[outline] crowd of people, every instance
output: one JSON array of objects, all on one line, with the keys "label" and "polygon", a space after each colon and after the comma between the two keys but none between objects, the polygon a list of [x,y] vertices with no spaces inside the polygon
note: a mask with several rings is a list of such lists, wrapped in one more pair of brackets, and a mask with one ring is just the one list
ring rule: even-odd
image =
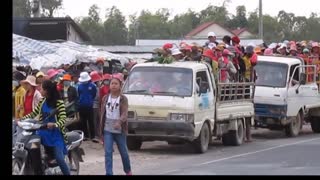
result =
[{"label": "crowd of people", "polygon": [[[104,144],[106,155],[106,175],[112,175],[112,164],[113,142],[117,144],[123,160],[125,173],[131,175],[130,161],[126,144],[128,102],[125,96],[121,95],[121,87],[125,77],[122,73],[108,74],[103,74],[103,71],[92,71],[91,68],[83,68],[83,72],[73,73],[67,69],[50,69],[45,73],[34,69],[30,75],[26,76],[26,73],[18,70],[13,72],[13,115],[15,120],[18,121],[28,118],[37,118],[47,125],[48,130],[42,130],[38,133],[46,150],[51,148],[55,154],[55,158],[61,169],[64,175],[71,174],[64,160],[64,156],[66,153],[66,127],[65,126],[67,117],[72,117],[79,118],[79,123],[74,128],[84,131],[85,141],[90,140],[96,143]],[[42,174],[40,161],[34,164],[36,174]],[[48,115],[54,109],[58,109],[56,116],[47,119]],[[96,64],[101,64],[101,59],[98,59]],[[35,155],[41,152],[34,152]]]},{"label": "crowd of people", "polygon": [[235,36],[234,37],[226,36],[223,37],[222,42],[217,42],[217,38],[214,32],[208,32],[208,41],[202,46],[195,43],[188,44],[183,42],[178,45],[170,43],[164,44],[161,48],[155,49],[153,58],[149,61],[157,61],[160,63],[170,63],[174,61],[205,61],[212,65],[213,73],[216,74],[215,78],[221,82],[244,82],[253,81],[257,78],[253,67],[257,64],[258,59],[258,55],[267,56],[285,56],[298,57],[304,59],[306,65],[314,64],[314,62],[319,60],[320,52],[320,47],[318,42],[312,41],[302,41],[298,42],[286,40],[280,43],[272,43],[268,46],[264,43],[259,45],[249,44],[245,47],[241,45],[241,41],[239,37]]},{"label": "crowd of people", "polygon": [[[112,175],[112,164],[113,142],[117,143],[121,155],[125,173],[131,175],[130,161],[126,145],[127,123],[128,101],[126,97],[121,94],[121,88],[127,74],[124,70],[123,73],[108,74],[103,72],[103,60],[99,58],[96,62],[97,70],[92,70],[87,66],[83,67],[81,72],[75,72],[69,71],[70,66],[64,66],[59,69],[50,69],[45,73],[38,70],[32,70],[30,76],[18,69],[13,72],[13,116],[16,121],[28,118],[38,118],[42,121],[52,109],[58,108],[57,118],[50,118],[44,121],[50,130],[48,134],[44,131],[39,133],[45,146],[54,150],[56,159],[64,174],[71,174],[64,161],[63,156],[66,152],[65,147],[66,117],[73,116],[80,120],[77,128],[83,131],[85,136],[85,141],[90,140],[96,143],[103,143],[105,148],[106,174]],[[189,44],[183,42],[178,45],[170,43],[164,44],[161,48],[155,49],[153,58],[148,61],[157,61],[160,63],[171,63],[175,61],[203,61],[208,63],[212,66],[212,70],[215,75],[216,81],[223,82],[253,82],[256,78],[254,68],[258,61],[258,55],[272,56],[274,55],[300,57],[305,60],[305,64],[311,64],[315,61],[318,61],[320,56],[320,48],[318,42],[306,41],[297,42],[293,41],[285,41],[281,43],[273,43],[268,46],[266,44],[256,45],[250,44],[245,47],[241,46],[241,42],[239,37],[223,36],[223,42],[218,43],[214,31],[208,34],[208,40],[203,47],[195,43]],[[130,64],[128,70],[135,64]],[[67,109],[64,106],[71,104]],[[250,136],[246,138],[250,141]]]}]

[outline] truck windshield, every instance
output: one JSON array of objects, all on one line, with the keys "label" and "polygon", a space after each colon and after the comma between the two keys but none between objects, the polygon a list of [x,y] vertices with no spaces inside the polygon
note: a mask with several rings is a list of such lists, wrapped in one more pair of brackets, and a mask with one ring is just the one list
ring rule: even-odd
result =
[{"label": "truck windshield", "polygon": [[258,63],[255,68],[257,75],[256,86],[278,87],[286,87],[287,74],[288,70],[288,65],[282,63],[266,62],[258,62]]},{"label": "truck windshield", "polygon": [[135,67],[130,73],[123,88],[123,94],[138,94],[151,95],[174,96],[178,96],[185,97],[192,96],[193,88],[193,78],[192,69],[183,68],[163,67]]}]

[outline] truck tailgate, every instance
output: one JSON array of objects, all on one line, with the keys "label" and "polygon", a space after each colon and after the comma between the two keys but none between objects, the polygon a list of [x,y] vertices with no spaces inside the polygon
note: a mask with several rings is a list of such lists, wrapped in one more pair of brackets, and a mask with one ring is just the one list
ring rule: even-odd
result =
[{"label": "truck tailgate", "polygon": [[230,119],[234,119],[246,117],[252,117],[254,114],[254,105],[252,102],[248,101],[236,101],[232,102],[220,102],[216,104],[216,120],[218,121],[222,121]]}]

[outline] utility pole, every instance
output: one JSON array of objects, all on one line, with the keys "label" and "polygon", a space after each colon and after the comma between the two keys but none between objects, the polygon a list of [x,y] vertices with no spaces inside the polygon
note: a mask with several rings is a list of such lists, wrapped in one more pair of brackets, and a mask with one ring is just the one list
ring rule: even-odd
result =
[{"label": "utility pole", "polygon": [[262,4],[262,0],[259,0],[259,38],[262,39],[263,39],[263,19]]}]

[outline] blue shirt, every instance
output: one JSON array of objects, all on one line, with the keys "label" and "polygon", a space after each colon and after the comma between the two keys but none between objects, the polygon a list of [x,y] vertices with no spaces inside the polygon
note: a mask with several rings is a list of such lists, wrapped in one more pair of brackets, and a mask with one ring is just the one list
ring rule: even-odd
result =
[{"label": "blue shirt", "polygon": [[[59,147],[62,149],[63,149],[64,154],[67,154],[67,149],[64,140],[64,138],[61,131],[56,127],[57,128],[50,129],[38,130],[37,133],[41,138],[41,143],[46,146],[53,147]],[[56,119],[55,116],[53,116],[49,118],[47,118],[53,108],[52,108],[47,105],[47,102],[44,102],[42,107],[41,110],[42,115],[43,119],[43,123],[56,123]]]},{"label": "blue shirt", "polygon": [[96,96],[97,90],[96,85],[94,83],[90,82],[86,83],[83,83],[79,84],[78,88],[78,92],[79,98],[78,105],[81,107],[93,107],[94,100]]}]

